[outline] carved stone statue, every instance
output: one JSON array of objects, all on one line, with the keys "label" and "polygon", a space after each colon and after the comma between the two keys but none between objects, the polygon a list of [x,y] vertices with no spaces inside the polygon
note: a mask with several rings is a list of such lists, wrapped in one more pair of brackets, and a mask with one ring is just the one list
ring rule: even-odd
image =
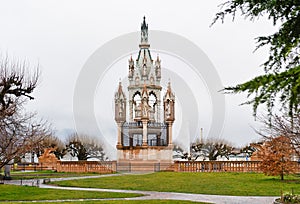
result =
[{"label": "carved stone statue", "polygon": [[45,147],[44,152],[39,158],[39,164],[50,169],[55,169],[57,164],[58,159],[57,158],[54,153],[51,153],[57,149],[55,148],[46,148]]},{"label": "carved stone statue", "polygon": [[145,64],[144,63],[143,70],[143,76],[146,76],[147,74],[147,68]]},{"label": "carved stone statue", "polygon": [[171,111],[170,102],[168,101],[166,105],[166,115],[168,119],[171,115]]},{"label": "carved stone statue", "polygon": [[54,153],[51,153],[57,149],[55,148],[46,148],[45,147],[44,152],[39,158],[39,160],[53,160],[55,157],[56,161],[57,159]]},{"label": "carved stone statue", "polygon": [[122,117],[123,115],[124,106],[124,102],[122,101],[120,101],[119,108],[119,117]]},{"label": "carved stone statue", "polygon": [[146,100],[143,100],[142,105],[142,117],[148,117],[149,105],[148,105]]}]

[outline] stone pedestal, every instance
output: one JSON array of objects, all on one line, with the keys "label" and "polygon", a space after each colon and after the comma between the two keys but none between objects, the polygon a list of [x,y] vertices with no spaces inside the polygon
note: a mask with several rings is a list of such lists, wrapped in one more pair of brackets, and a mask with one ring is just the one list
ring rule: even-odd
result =
[{"label": "stone pedestal", "polygon": [[147,171],[166,170],[172,163],[172,146],[162,147],[157,146],[151,147],[147,146],[147,147],[140,146],[142,147],[128,148],[118,149],[117,151],[118,165],[126,165],[128,170],[129,167],[131,172],[132,171]]},{"label": "stone pedestal", "polygon": [[11,165],[10,164],[6,164],[8,165],[5,165],[4,170],[4,180],[11,180],[11,176],[10,173],[11,169]]}]

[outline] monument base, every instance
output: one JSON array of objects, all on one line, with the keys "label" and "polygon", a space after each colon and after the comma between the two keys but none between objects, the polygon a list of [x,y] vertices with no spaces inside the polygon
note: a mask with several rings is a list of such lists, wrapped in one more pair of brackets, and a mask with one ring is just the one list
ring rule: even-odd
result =
[{"label": "monument base", "polygon": [[117,162],[118,164],[117,171],[166,171],[171,170],[170,168],[173,163],[172,157],[173,153],[173,149],[172,146],[163,147],[161,146],[146,147],[140,146],[142,147],[127,147],[129,148],[124,147],[117,150]]}]

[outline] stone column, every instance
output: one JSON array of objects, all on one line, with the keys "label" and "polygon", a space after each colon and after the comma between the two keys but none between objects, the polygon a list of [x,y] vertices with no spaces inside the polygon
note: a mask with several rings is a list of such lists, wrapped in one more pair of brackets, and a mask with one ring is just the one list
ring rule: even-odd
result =
[{"label": "stone column", "polygon": [[173,122],[168,122],[168,146],[172,145],[172,126]]},{"label": "stone column", "polygon": [[143,142],[142,146],[148,146],[147,141],[147,126],[148,120],[142,120],[143,128]]},{"label": "stone column", "polygon": [[122,146],[121,140],[122,134],[122,123],[120,122],[117,123],[118,127],[118,133],[117,144],[117,148],[123,147]]},{"label": "stone column", "polygon": [[134,120],[133,115],[133,110],[134,112],[133,107],[133,103],[131,99],[129,102],[129,121],[133,122],[132,121]]},{"label": "stone column", "polygon": [[161,122],[160,113],[161,115],[161,102],[159,99],[157,102],[157,114],[156,112],[157,116],[157,121],[155,122]]}]

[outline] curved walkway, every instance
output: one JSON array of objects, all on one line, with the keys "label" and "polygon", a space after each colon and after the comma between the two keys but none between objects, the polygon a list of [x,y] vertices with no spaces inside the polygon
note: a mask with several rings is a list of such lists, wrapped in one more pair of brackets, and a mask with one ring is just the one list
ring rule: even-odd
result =
[{"label": "curved walkway", "polygon": [[47,185],[43,185],[39,186],[42,188],[46,188],[61,189],[70,190],[93,191],[110,192],[129,193],[133,193],[144,194],[145,196],[130,198],[126,198],[126,200],[155,200],[159,199],[174,200],[179,200],[194,201],[211,203],[222,204],[269,204],[273,203],[273,202],[276,197],[262,197],[256,196],[252,197],[244,196],[225,196],[215,195],[193,194],[185,193],[163,192],[148,191],[128,190],[106,189],[88,188],[66,187],[62,187]]},{"label": "curved walkway", "polygon": [[[191,201],[212,203],[221,204],[272,204],[276,197],[256,196],[235,196],[213,195],[195,194],[185,193],[163,192],[148,191],[130,190],[107,189],[89,188],[67,187],[62,187],[42,184],[43,179],[38,180],[25,180],[21,183],[24,185],[34,185],[34,182],[38,183],[40,188],[47,188],[67,190],[93,191],[109,192],[132,193],[144,194],[144,196],[138,197],[129,198],[113,199],[83,199],[86,200],[155,200],[159,199],[170,200],[182,200]],[[81,177],[59,178],[51,178],[51,181],[56,181],[69,180],[89,178],[96,178],[110,176],[121,176],[125,174],[112,174],[110,175],[88,176]],[[21,181],[14,180],[12,181],[7,181],[4,183],[11,184],[20,185]],[[76,201],[82,201],[81,199]]]}]

